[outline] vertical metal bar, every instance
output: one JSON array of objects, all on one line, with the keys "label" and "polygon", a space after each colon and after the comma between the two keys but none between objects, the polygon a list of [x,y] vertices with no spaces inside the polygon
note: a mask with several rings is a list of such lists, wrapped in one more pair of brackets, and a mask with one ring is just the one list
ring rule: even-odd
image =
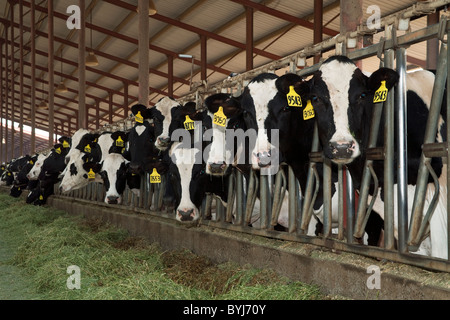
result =
[{"label": "vertical metal bar", "polygon": [[249,7],[246,7],[246,69],[247,71],[253,69],[253,50],[254,46],[253,39],[254,34],[253,33],[254,24],[253,21],[254,15],[253,8]]},{"label": "vertical metal bar", "polygon": [[[384,222],[385,248],[389,250],[394,249],[394,167],[394,93],[394,89],[391,89],[388,93],[387,100],[385,104],[385,115],[384,136],[385,144],[384,142],[385,149],[384,172],[385,179],[384,180]],[[384,54],[385,60],[385,68],[394,68],[394,49],[387,49]],[[391,40],[394,25],[386,26],[386,38]]]},{"label": "vertical metal bar", "polygon": [[[449,260],[450,258],[450,206],[449,208],[450,200],[450,192],[448,192],[448,187],[450,184],[450,148],[447,147],[447,163],[446,161],[447,167],[447,196],[447,250],[448,248],[447,256]],[[446,104],[447,108],[446,113],[447,117],[446,118],[447,129],[446,136],[447,146],[450,141],[450,93],[450,81],[447,80],[447,91],[446,100],[447,98]],[[449,77],[450,71],[450,63],[448,63],[450,56],[450,51],[447,50],[447,78]],[[447,29],[447,40],[450,39],[450,33]]]},{"label": "vertical metal bar", "polygon": [[10,71],[11,73],[10,77],[11,81],[10,85],[11,90],[10,94],[11,98],[11,127],[10,140],[11,144],[10,146],[11,154],[11,158],[16,158],[15,149],[15,131],[14,127],[15,111],[15,86],[14,81],[15,77],[15,73],[14,40],[14,1],[9,1],[10,7],[10,12],[11,16],[10,19],[11,39],[10,43],[11,47],[10,57],[11,63],[11,67]]},{"label": "vertical metal bar", "polygon": [[86,74],[85,55],[86,51],[85,44],[85,0],[79,0],[80,14],[80,21],[81,29],[77,31],[79,36],[78,41],[78,128],[87,128],[86,117],[86,98],[85,100],[86,90],[85,86],[86,78]]},{"label": "vertical metal bar", "polygon": [[[235,187],[236,184],[235,179],[236,181],[235,169],[233,168],[232,172],[228,178],[228,195],[226,213],[225,221],[228,222],[232,222],[232,218],[234,206],[234,204],[236,196],[236,191],[237,191]],[[237,218],[235,221],[237,222]]]},{"label": "vertical metal bar", "polygon": [[[432,96],[425,133],[424,144],[433,143],[435,140],[442,102],[447,75],[448,62],[447,59],[447,43],[442,43],[438,60],[438,66],[436,73]],[[420,240],[416,238],[419,232],[422,219],[428,180],[429,172],[425,164],[427,160],[423,153],[422,154],[420,161],[415,192],[414,197],[413,206],[411,214],[410,227],[408,237],[408,245],[417,245]]]},{"label": "vertical metal bar", "polygon": [[324,204],[323,205],[323,234],[324,238],[331,236],[332,218],[331,192],[332,174],[331,159],[324,157],[323,168],[323,200]]},{"label": "vertical metal bar", "polygon": [[261,229],[266,229],[268,225],[269,220],[268,217],[269,207],[270,209],[269,201],[270,193],[269,195],[268,180],[268,176],[266,175],[260,175],[260,193],[261,213],[260,211],[261,219]]},{"label": "vertical metal bar", "polygon": [[289,165],[288,170],[288,180],[289,202],[289,225],[288,232],[291,233],[295,232],[297,229],[297,213],[299,208],[297,199],[300,198],[298,184],[293,170]]},{"label": "vertical metal bar", "polygon": [[235,170],[236,188],[236,224],[241,225],[244,221],[243,217],[244,213],[244,206],[245,208],[244,201],[245,197],[244,196],[243,175],[239,170]]},{"label": "vertical metal bar", "polygon": [[338,201],[338,239],[341,240],[344,238],[344,196],[346,196],[346,192],[344,192],[344,177],[345,171],[342,166],[343,165],[338,165],[338,196],[339,194]]},{"label": "vertical metal bar", "polygon": [[[5,23],[5,56],[4,54],[5,60],[5,113],[5,133],[4,137],[6,142],[5,147],[5,162],[9,161],[8,154],[8,138],[9,134],[8,123],[8,113],[9,105],[8,98],[9,100],[9,95],[8,84],[9,86],[8,65],[8,34],[7,29],[8,27]],[[34,119],[34,114],[33,117]]]},{"label": "vertical metal bar", "polygon": [[138,0],[139,18],[139,31],[138,40],[139,62],[139,103],[144,105],[144,106],[148,107],[149,93],[149,19],[148,15],[149,11],[149,2],[146,0]]},{"label": "vertical metal bar", "polygon": [[3,79],[4,79],[3,74],[3,45],[5,44],[4,39],[0,40],[0,162],[2,162],[4,153],[3,151],[4,147],[3,138],[3,130],[4,128],[3,123],[3,119],[5,118],[3,113],[4,97],[4,92],[5,92],[3,88],[4,84]]},{"label": "vertical metal bar", "polygon": [[407,177],[407,134],[407,127],[406,88],[406,48],[397,48],[396,55],[396,59],[397,71],[399,75],[399,79],[395,92],[397,112],[397,131],[396,133],[398,142],[397,149],[398,158],[397,167],[397,183],[398,215],[398,250],[403,253],[407,251],[406,240],[407,235],[408,205],[407,188],[408,184]]},{"label": "vertical metal bar", "polygon": [[[323,30],[322,32],[323,26],[323,0],[314,0],[314,34],[313,38],[314,38],[313,42],[314,44],[321,43],[323,40]],[[321,54],[316,54],[314,57],[314,64],[319,63],[321,56]]]},{"label": "vertical metal bar", "polygon": [[20,54],[19,61],[20,69],[19,67],[20,73],[20,109],[21,107],[20,114],[19,126],[20,130],[20,143],[19,147],[20,151],[20,155],[24,154],[23,150],[24,139],[23,126],[24,114],[23,110],[24,102],[24,93],[23,89],[24,85],[24,50],[23,27],[23,0],[19,0],[19,29],[20,37],[19,35],[20,43],[19,42],[20,50]]},{"label": "vertical metal bar", "polygon": [[48,98],[49,102],[48,104],[49,108],[48,119],[48,131],[49,138],[48,145],[51,149],[54,143],[54,89],[55,91],[54,84],[54,25],[53,18],[54,14],[53,9],[53,0],[48,0],[47,4],[48,8],[48,17],[47,21],[48,27],[48,74],[49,78],[48,83]]},{"label": "vertical metal bar", "polygon": [[346,224],[347,232],[347,243],[353,243],[354,222],[355,208],[354,191],[352,178],[350,174],[349,170],[345,170],[346,177],[347,193],[347,226]]}]

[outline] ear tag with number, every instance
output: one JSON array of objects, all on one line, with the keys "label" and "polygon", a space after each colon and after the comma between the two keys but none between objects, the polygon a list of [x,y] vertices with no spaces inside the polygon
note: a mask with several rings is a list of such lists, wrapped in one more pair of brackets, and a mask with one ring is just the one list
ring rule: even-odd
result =
[{"label": "ear tag with number", "polygon": [[224,127],[226,126],[227,117],[226,116],[223,112],[223,109],[221,105],[216,113],[214,113],[214,117],[213,124],[215,124]]},{"label": "ear tag with number", "polygon": [[59,147],[55,149],[55,152],[59,154],[61,154],[61,149]]},{"label": "ear tag with number", "polygon": [[84,152],[89,153],[91,153],[91,148],[89,144],[87,144],[84,149]]},{"label": "ear tag with number", "polygon": [[294,90],[294,86],[290,86],[290,90],[288,94],[286,95],[288,103],[288,106],[293,107],[302,107],[302,103],[300,95]]},{"label": "ear tag with number", "polygon": [[70,147],[69,143],[65,140],[63,142],[63,148],[69,148]]},{"label": "ear tag with number", "polygon": [[386,87],[386,81],[382,79],[380,87],[377,89],[374,95],[374,99],[373,102],[376,103],[382,102],[386,101],[387,97],[388,90]]},{"label": "ear tag with number", "polygon": [[308,120],[315,117],[315,113],[312,104],[310,100],[309,101],[308,99],[307,104],[303,111],[303,116],[304,120]]},{"label": "ear tag with number", "polygon": [[124,147],[124,142],[121,138],[120,136],[119,136],[116,141],[116,146],[119,147]]},{"label": "ear tag with number", "polygon": [[156,168],[153,168],[153,170],[151,174],[150,175],[150,183],[161,183],[161,177],[159,173],[157,172]]},{"label": "ear tag with number", "polygon": [[184,123],[184,128],[187,130],[193,130],[195,129],[195,125],[193,120],[188,116],[190,115],[186,115],[186,119]]},{"label": "ear tag with number", "polygon": [[138,112],[135,116],[135,121],[139,123],[143,123],[144,120],[139,110]]},{"label": "ear tag with number", "polygon": [[91,180],[95,180],[95,171],[94,173],[91,167],[88,173],[88,179]]}]

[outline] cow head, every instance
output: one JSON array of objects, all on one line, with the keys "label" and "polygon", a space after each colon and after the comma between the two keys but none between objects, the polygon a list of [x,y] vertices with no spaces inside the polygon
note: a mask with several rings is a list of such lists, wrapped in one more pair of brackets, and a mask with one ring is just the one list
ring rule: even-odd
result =
[{"label": "cow head", "polygon": [[[234,161],[237,156],[238,148],[242,151],[244,147],[245,140],[239,139],[235,139],[235,135],[230,135],[230,132],[234,132],[238,129],[246,130],[244,115],[244,111],[241,107],[239,100],[231,95],[223,93],[217,93],[206,98],[204,104],[208,110],[208,114],[212,123],[212,141],[209,147],[209,152],[205,152],[207,155],[207,159],[205,159],[207,173],[216,176],[223,176]],[[236,140],[240,143],[235,143]]]},{"label": "cow head", "polygon": [[29,180],[37,180],[41,172],[42,167],[45,160],[50,154],[47,155],[43,154],[39,154],[36,161],[31,169],[28,174],[27,177]]},{"label": "cow head", "polygon": [[[101,168],[100,175],[103,181],[104,186],[106,193],[104,202],[108,204],[122,204],[122,195],[125,189],[126,184],[127,180],[128,162],[121,154],[117,153],[109,153],[104,159]],[[99,167],[93,168],[94,172],[98,172]]]},{"label": "cow head", "polygon": [[70,161],[71,155],[76,146],[78,145],[82,137],[83,137],[87,134],[90,134],[88,130],[86,129],[78,129],[74,134],[71,139],[70,145],[67,152],[66,153],[65,162],[66,164]]},{"label": "cow head", "polygon": [[176,200],[176,220],[185,222],[197,220],[200,216],[199,210],[205,193],[205,181],[206,177],[204,165],[202,163],[202,151],[194,148],[182,148],[180,143],[176,142],[172,146],[169,153],[172,160],[170,167],[170,174],[171,182],[173,186]]},{"label": "cow head", "polygon": [[130,131],[128,135],[128,147],[127,156],[130,160],[129,168],[131,173],[140,175],[149,170],[147,164],[153,159],[157,158],[160,151],[156,148],[154,143],[155,135],[155,125],[145,119],[149,119],[149,109],[142,105],[136,105],[132,107],[132,111],[137,117],[134,127]]},{"label": "cow head", "polygon": [[170,97],[164,97],[157,102],[153,108],[149,108],[150,116],[153,120],[155,129],[155,136],[156,138],[154,143],[157,148],[162,151],[167,150],[170,145],[171,137],[170,138],[169,128],[172,121],[172,110],[180,106],[180,105],[177,101]]},{"label": "cow head", "polygon": [[391,89],[398,80],[398,74],[391,69],[381,68],[375,72],[369,77],[365,76],[362,72],[351,60],[344,56],[335,56],[326,60],[308,83],[307,98],[313,106],[318,127],[319,135],[325,156],[337,164],[349,164],[362,153],[367,145],[372,114],[374,95],[383,81],[387,90]]}]

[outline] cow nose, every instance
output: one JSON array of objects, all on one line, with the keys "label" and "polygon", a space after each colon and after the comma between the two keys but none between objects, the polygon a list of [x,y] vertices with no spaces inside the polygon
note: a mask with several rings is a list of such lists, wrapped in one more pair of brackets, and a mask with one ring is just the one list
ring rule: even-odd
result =
[{"label": "cow nose", "polygon": [[162,145],[168,145],[170,141],[170,137],[161,137],[159,138],[158,139],[159,143]]},{"label": "cow nose", "polygon": [[356,146],[355,141],[348,142],[348,141],[340,141],[336,142],[330,142],[330,146],[332,158],[338,159],[342,159],[349,158],[351,157]]},{"label": "cow nose", "polygon": [[179,209],[178,208],[177,213],[180,219],[180,221],[192,221],[194,217],[194,209],[189,209],[185,210]]},{"label": "cow nose", "polygon": [[271,163],[271,152],[269,151],[267,152],[258,152],[256,155],[256,156],[258,160],[258,166],[262,168],[270,165]]},{"label": "cow nose", "polygon": [[140,168],[139,164],[134,163],[130,163],[129,168],[131,173],[134,174],[139,174],[140,170]]},{"label": "cow nose", "polygon": [[226,166],[225,162],[220,162],[222,163],[208,163],[209,167],[211,173],[222,173],[224,170]]},{"label": "cow nose", "polygon": [[118,198],[120,197],[114,196],[108,196],[107,198],[108,204],[118,204]]}]

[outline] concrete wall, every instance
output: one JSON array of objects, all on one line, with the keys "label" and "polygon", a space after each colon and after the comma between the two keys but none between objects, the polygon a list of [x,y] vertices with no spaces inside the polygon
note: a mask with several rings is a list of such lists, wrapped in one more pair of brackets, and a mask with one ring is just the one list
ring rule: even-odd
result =
[{"label": "concrete wall", "polygon": [[[130,210],[62,197],[53,196],[49,200],[49,205],[75,215],[82,215],[89,219],[98,219],[127,230],[134,236],[141,236],[152,242],[159,243],[163,250],[186,248],[199,255],[206,256],[216,262],[234,261],[242,265],[249,264],[259,268],[270,268],[287,277],[307,283],[315,284],[321,287],[324,292],[331,295],[338,295],[355,299],[450,299],[450,274],[438,274],[444,281],[444,285],[430,284],[426,277],[422,277],[418,280],[411,279],[408,274],[402,275],[392,273],[379,261],[351,254],[327,252],[315,246],[250,236],[203,226],[196,227],[183,225],[171,219],[165,219],[151,215],[139,214]],[[380,289],[371,289],[367,288],[367,281],[374,273],[366,273],[369,265],[381,265]],[[418,269],[418,273],[424,272]]]}]

